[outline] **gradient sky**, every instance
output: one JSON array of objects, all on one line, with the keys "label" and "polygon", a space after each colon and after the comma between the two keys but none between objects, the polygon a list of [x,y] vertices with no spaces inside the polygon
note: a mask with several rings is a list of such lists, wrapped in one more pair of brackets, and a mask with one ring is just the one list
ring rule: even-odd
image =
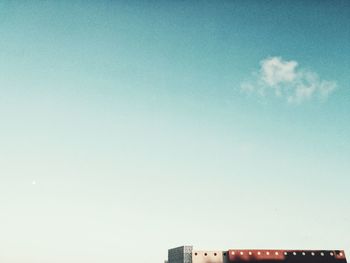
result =
[{"label": "gradient sky", "polygon": [[[0,9],[0,261],[5,263],[148,262],[163,262],[170,247],[186,244],[205,249],[254,248],[350,249],[350,86],[350,1],[8,1],[1,1]],[[301,68],[317,73],[320,79],[336,82],[336,88],[325,101],[314,98],[295,105],[273,95],[262,96],[241,92],[242,82],[253,80],[261,61],[271,57],[280,57],[287,61],[297,61]]]}]

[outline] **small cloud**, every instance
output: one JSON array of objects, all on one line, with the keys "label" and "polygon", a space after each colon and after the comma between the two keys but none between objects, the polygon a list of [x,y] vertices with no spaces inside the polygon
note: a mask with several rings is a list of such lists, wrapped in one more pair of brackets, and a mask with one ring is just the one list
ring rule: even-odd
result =
[{"label": "small cloud", "polygon": [[266,96],[271,93],[286,100],[287,102],[299,104],[300,103],[312,99],[313,97],[317,97],[322,100],[327,99],[330,94],[335,90],[337,84],[333,81],[321,80],[317,73],[307,70],[298,67],[298,62],[293,60],[289,61],[284,60],[280,57],[271,57],[260,61],[260,71],[252,73],[252,80],[241,83],[241,89],[244,93],[251,94],[257,94],[260,96]]},{"label": "small cloud", "polygon": [[299,64],[295,61],[283,61],[281,58],[277,57],[271,57],[273,58],[266,59],[260,62],[261,68],[261,77],[264,82],[268,85],[273,87],[274,86],[285,83],[289,83],[295,80],[297,76],[296,69],[296,68]]}]

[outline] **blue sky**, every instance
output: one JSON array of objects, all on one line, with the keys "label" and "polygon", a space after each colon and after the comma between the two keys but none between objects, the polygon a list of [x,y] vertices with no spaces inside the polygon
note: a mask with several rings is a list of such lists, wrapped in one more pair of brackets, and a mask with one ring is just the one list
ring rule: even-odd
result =
[{"label": "blue sky", "polygon": [[186,1],[133,1],[93,1],[87,2],[53,1],[9,2],[0,3],[0,146],[0,260],[4,262],[79,262],[126,261],[132,256],[137,262],[163,262],[168,248],[189,243],[201,248],[350,248],[350,214],[349,204],[350,112],[350,16],[350,1]]}]

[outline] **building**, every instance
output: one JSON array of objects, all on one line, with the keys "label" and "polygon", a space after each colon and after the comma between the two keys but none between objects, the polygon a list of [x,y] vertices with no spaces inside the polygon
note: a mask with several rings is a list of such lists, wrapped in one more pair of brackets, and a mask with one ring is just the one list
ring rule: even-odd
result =
[{"label": "building", "polygon": [[264,249],[260,250],[256,249],[239,249],[217,250],[197,250],[193,249],[193,246],[180,246],[182,247],[173,248],[168,250],[168,258],[167,263],[246,263],[250,262],[255,263],[327,263],[347,263],[344,250],[291,250],[269,249]]}]

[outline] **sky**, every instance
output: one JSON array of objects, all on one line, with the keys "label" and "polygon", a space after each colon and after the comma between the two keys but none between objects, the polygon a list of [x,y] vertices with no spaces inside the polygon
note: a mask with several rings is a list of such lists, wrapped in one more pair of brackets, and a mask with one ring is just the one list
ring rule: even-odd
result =
[{"label": "sky", "polygon": [[164,262],[168,248],[188,244],[200,249],[259,248],[312,249],[344,249],[350,253],[350,173],[350,1],[240,1],[1,1],[0,9],[0,261],[5,263],[84,262]]}]

